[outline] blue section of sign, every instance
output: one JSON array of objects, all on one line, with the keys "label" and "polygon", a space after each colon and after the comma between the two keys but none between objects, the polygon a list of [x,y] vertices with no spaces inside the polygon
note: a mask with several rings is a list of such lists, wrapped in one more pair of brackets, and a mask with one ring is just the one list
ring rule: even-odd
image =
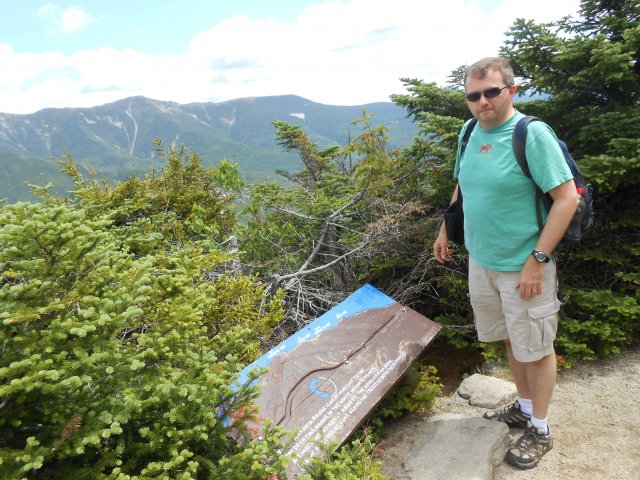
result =
[{"label": "blue section of sign", "polygon": [[315,376],[310,380],[309,387],[312,393],[322,398],[326,399],[330,398],[334,394],[323,390],[320,388],[318,380],[319,380],[319,377]]},{"label": "blue section of sign", "polygon": [[290,337],[272,349],[240,372],[239,384],[247,383],[249,371],[259,367],[268,367],[273,359],[283,353],[294,350],[299,344],[314,338],[322,332],[338,325],[343,318],[347,318],[366,310],[383,308],[397,302],[372,286],[367,284],[359,289],[342,302]]}]

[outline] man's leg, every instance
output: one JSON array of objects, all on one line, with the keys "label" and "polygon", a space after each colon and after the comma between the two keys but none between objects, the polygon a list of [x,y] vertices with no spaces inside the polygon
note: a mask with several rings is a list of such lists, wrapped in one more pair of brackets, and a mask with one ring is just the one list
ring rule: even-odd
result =
[{"label": "man's leg", "polygon": [[553,447],[553,439],[547,426],[547,416],[556,380],[556,362],[553,344],[558,321],[557,284],[555,264],[546,265],[542,294],[525,302],[521,299],[517,290],[513,288],[514,283],[511,272],[503,272],[498,281],[502,309],[508,329],[508,338],[505,342],[507,356],[519,396],[519,400],[507,408],[485,413],[484,417],[506,423],[510,426],[523,426],[525,431],[512,448],[507,452],[506,459],[511,464],[520,468],[532,468],[536,466],[543,455]]},{"label": "man's leg", "polygon": [[512,404],[505,407],[487,411],[483,416],[485,419],[496,420],[505,423],[510,427],[523,428],[527,428],[527,424],[531,420],[532,408],[532,402],[529,385],[527,380],[526,363],[517,361],[512,351],[510,340],[504,340],[507,357],[512,374],[513,379],[517,389],[518,395],[517,401]]},{"label": "man's leg", "polygon": [[512,375],[515,384],[517,389],[518,395],[521,398],[528,399],[532,399],[531,393],[528,382],[527,377],[526,364],[515,359],[511,346],[511,342],[509,340],[505,340],[506,354]]},{"label": "man's leg", "polygon": [[535,362],[530,362],[526,363],[526,370],[527,382],[533,403],[533,417],[540,419],[546,419],[556,381],[556,361],[555,352]]},{"label": "man's leg", "polygon": [[507,356],[513,378],[519,397],[526,399],[531,399],[533,403],[533,416],[538,419],[546,419],[556,380],[556,361],[555,354],[548,355],[537,361],[529,362],[521,362],[516,359],[513,354],[510,341],[505,341]]},{"label": "man's leg", "polygon": [[516,387],[521,398],[528,398],[532,400],[533,411],[524,433],[507,453],[506,460],[511,464],[520,468],[532,468],[536,466],[543,455],[553,447],[553,441],[547,426],[547,416],[556,380],[556,360],[554,352],[538,360],[529,362],[521,362],[516,359],[513,353],[510,342],[506,340],[507,355]]}]

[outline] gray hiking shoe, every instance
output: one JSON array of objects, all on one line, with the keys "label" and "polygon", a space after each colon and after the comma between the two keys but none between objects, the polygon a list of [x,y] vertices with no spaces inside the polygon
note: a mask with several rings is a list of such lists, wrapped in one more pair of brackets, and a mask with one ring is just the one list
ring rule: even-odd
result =
[{"label": "gray hiking shoe", "polygon": [[527,422],[530,420],[531,416],[521,411],[518,401],[515,401],[514,403],[506,407],[496,410],[485,412],[483,418],[502,422],[506,424],[510,427],[523,428],[527,428]]},{"label": "gray hiking shoe", "polygon": [[540,433],[541,431],[534,427],[529,423],[525,432],[518,440],[514,446],[507,452],[506,459],[509,464],[522,469],[529,469],[535,467],[539,462],[543,455],[553,447],[553,440],[551,435]]}]

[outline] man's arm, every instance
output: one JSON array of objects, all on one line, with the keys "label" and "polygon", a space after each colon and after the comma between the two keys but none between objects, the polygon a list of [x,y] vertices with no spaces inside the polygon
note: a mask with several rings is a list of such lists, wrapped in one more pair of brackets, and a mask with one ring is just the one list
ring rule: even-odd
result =
[{"label": "man's arm", "polygon": [[[451,260],[450,255],[452,251],[448,247],[449,241],[448,236],[446,230],[445,222],[443,221],[437,238],[434,243],[433,250],[434,248],[434,255],[437,261],[442,264],[446,262]],[[457,183],[452,196],[451,203],[457,200],[458,192],[458,185]]]},{"label": "man's arm", "polygon": [[[550,255],[561,240],[574,215],[579,204],[579,197],[577,193],[575,183],[572,179],[548,191],[553,200],[553,203],[544,227],[534,249],[542,251]],[[515,288],[519,288],[521,297],[527,299],[540,294],[543,282],[544,264],[537,261],[530,255],[522,268],[519,281]]]}]

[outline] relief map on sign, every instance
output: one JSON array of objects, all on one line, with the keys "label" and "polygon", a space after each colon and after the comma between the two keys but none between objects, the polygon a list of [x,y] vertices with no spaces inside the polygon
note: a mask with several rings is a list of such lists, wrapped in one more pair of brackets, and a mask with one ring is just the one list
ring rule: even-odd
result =
[{"label": "relief map on sign", "polygon": [[406,355],[403,351],[395,360],[390,360],[380,369],[358,370],[349,381],[332,395],[314,392],[323,398],[330,399],[301,427],[293,445],[285,454],[294,457],[294,463],[303,462],[310,457],[320,455],[318,443],[328,443],[327,439],[333,439],[338,431],[342,430],[348,421],[367,400],[375,390],[389,375],[394,367],[405,359]]}]

